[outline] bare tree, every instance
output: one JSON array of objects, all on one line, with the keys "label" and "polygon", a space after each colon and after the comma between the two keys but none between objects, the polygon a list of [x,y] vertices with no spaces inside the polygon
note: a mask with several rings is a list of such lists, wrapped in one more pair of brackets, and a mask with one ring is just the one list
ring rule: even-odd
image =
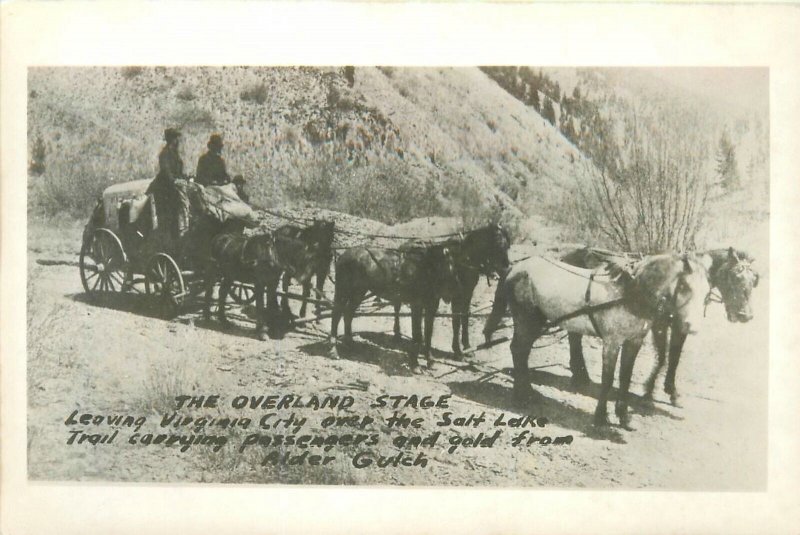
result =
[{"label": "bare tree", "polygon": [[575,199],[577,211],[576,215],[582,226],[608,245],[622,250],[652,253],[668,250],[686,250],[695,248],[695,237],[702,223],[711,184],[707,141],[692,133],[691,122],[698,118],[690,114],[679,114],[673,110],[647,110],[647,120],[642,120],[638,111],[631,111],[620,126],[620,142],[600,144],[606,149],[593,156],[592,164],[587,162],[589,180],[578,183],[578,194]]}]

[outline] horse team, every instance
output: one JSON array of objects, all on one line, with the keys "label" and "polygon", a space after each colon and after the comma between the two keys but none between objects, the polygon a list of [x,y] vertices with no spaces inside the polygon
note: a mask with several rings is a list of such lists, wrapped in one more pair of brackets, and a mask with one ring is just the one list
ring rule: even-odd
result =
[{"label": "horse team", "polygon": [[[411,306],[412,342],[408,363],[413,370],[419,370],[418,355],[421,351],[431,367],[431,343],[434,321],[441,300],[452,304],[453,354],[469,346],[470,301],[480,276],[499,275],[494,304],[483,330],[487,345],[505,313],[510,309],[514,327],[511,348],[513,363],[513,393],[516,400],[526,403],[532,394],[527,362],[534,342],[553,326],[568,332],[573,385],[578,389],[590,383],[580,341],[587,334],[603,340],[601,389],[595,413],[595,424],[608,425],[607,403],[613,384],[618,356],[621,352],[619,388],[615,409],[620,425],[628,429],[627,398],[634,362],[647,333],[652,330],[658,359],[645,385],[646,395],[651,397],[657,375],[667,360],[668,366],[664,387],[673,404],[678,405],[675,375],[686,335],[695,332],[716,289],[732,323],[751,320],[750,293],[759,281],[750,256],[733,248],[686,254],[669,253],[647,256],[617,253],[591,248],[573,249],[557,259],[532,257],[511,266],[508,255],[511,242],[508,232],[499,224],[492,224],[436,243],[412,240],[395,249],[361,246],[346,249],[335,261],[335,288],[331,319],[331,354],[337,358],[338,324],[344,320],[344,343],[352,340],[352,321],[360,304],[370,293],[391,303],[395,308],[394,335],[400,337],[399,310],[402,303]],[[270,234],[248,237],[237,231],[220,233],[211,240],[206,275],[205,317],[209,318],[213,287],[219,281],[218,319],[225,323],[225,300],[234,281],[254,284],[257,313],[256,334],[261,339],[287,327],[291,315],[285,298],[279,308],[276,293],[282,276],[285,295],[291,277],[303,286],[303,302],[300,315],[305,315],[312,277],[316,276],[316,296],[320,299],[333,257],[334,223],[316,220],[307,228],[287,225]]]}]

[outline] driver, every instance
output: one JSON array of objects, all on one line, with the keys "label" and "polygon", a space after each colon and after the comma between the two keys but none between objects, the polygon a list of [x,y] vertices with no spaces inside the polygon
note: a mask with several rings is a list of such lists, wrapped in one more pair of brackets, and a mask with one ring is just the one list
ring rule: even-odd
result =
[{"label": "driver", "polygon": [[183,208],[183,195],[175,182],[180,179],[187,179],[183,171],[183,163],[179,151],[181,134],[177,129],[167,128],[164,132],[164,139],[166,144],[159,153],[159,170],[157,175],[148,187],[147,193],[152,194],[155,200],[157,217],[162,221],[171,234],[178,235],[182,234],[183,221],[181,215]]}]

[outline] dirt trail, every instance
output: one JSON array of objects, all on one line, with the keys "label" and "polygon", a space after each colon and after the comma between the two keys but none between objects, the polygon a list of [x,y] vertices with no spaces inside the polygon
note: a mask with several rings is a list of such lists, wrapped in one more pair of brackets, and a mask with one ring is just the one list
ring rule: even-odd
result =
[{"label": "dirt trail", "polygon": [[[392,342],[390,318],[358,318],[353,325],[358,335],[353,347],[340,352],[342,360],[330,360],[322,335],[328,331],[328,321],[289,334],[282,340],[256,341],[247,309],[233,308],[234,329],[222,330],[217,323],[202,321],[198,302],[190,303],[180,316],[168,322],[153,315],[144,297],[123,294],[101,302],[84,295],[75,266],[38,264],[37,260],[53,257],[46,251],[29,252],[29,363],[29,473],[32,478],[134,481],[184,481],[401,484],[720,489],[761,489],[766,485],[766,433],[768,305],[768,276],[753,294],[755,319],[748,324],[728,324],[720,305],[711,307],[701,332],[688,340],[678,375],[682,407],[672,407],[659,389],[653,406],[634,400],[631,432],[615,426],[600,432],[591,426],[599,379],[599,342],[585,340],[585,350],[593,387],[581,393],[570,390],[566,339],[545,337],[531,355],[532,381],[538,397],[528,408],[511,404],[510,354],[506,343],[478,352],[461,362],[450,358],[450,323],[442,319],[434,326],[435,368],[419,376],[408,372],[403,343]],[[425,452],[430,461],[425,468],[353,469],[350,455],[338,455],[330,465],[316,470],[259,464],[265,450],[254,448],[241,455],[233,454],[235,439],[218,452],[192,447],[187,452],[135,445],[67,445],[65,419],[72,411],[147,415],[142,433],[157,431],[160,412],[168,412],[175,394],[221,393],[225,397],[262,394],[353,395],[355,406],[338,414],[366,414],[378,420],[365,429],[380,436],[375,451],[389,456],[401,452],[391,441],[400,433],[380,423],[391,411],[365,408],[380,394],[452,395],[449,409],[457,416],[485,413],[486,421],[529,414],[548,418],[550,424],[534,433],[555,437],[573,435],[570,446],[511,446],[505,438],[492,448],[462,448],[451,455],[444,440]],[[636,364],[631,391],[637,399],[654,358],[649,339]],[[407,411],[424,419],[423,436],[435,430],[443,410]],[[474,303],[490,303],[494,288],[480,282]],[[481,342],[482,317],[471,323],[472,344]],[[311,415],[305,432],[320,433],[321,413]],[[464,437],[492,428],[457,430]],[[408,318],[403,318],[403,333],[411,333]],[[243,416],[228,406],[223,415]]]}]

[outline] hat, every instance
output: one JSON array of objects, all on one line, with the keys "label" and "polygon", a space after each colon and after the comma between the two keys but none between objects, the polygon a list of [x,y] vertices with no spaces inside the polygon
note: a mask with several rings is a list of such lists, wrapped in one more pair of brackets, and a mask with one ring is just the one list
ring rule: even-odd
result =
[{"label": "hat", "polygon": [[165,141],[169,143],[171,141],[181,136],[181,134],[177,129],[173,128],[167,128],[164,132],[164,137]]},{"label": "hat", "polygon": [[209,149],[214,148],[222,148],[223,144],[222,137],[218,134],[214,134],[210,136],[207,146]]}]

